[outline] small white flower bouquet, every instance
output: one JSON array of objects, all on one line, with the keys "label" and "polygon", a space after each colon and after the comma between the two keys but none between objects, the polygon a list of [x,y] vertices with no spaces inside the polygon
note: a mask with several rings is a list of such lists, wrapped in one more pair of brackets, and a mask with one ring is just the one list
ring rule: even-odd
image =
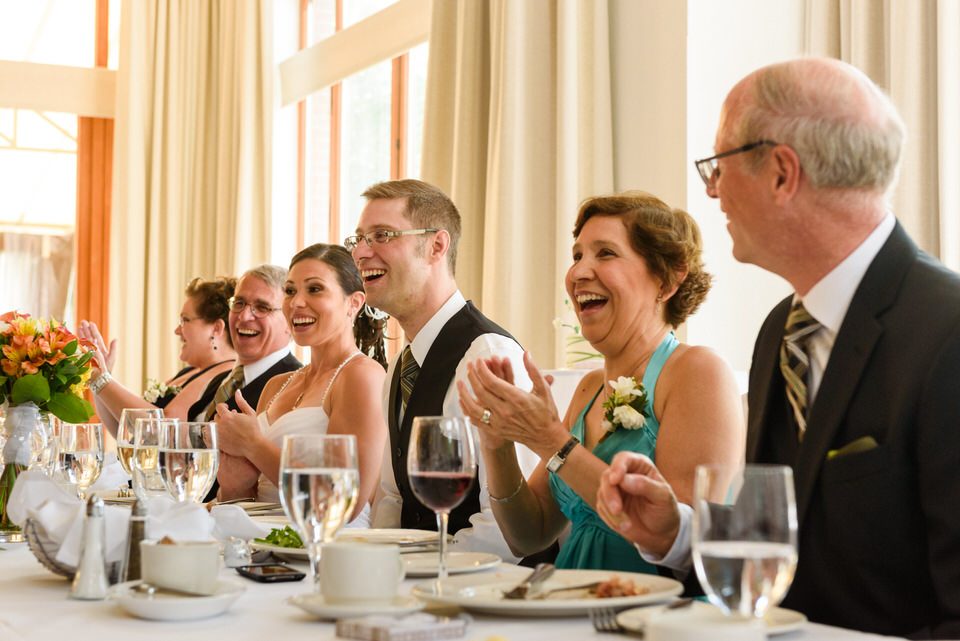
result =
[{"label": "small white flower bouquet", "polygon": [[603,404],[605,411],[602,425],[609,435],[621,428],[632,430],[640,429],[644,426],[649,415],[646,408],[647,398],[645,387],[634,378],[621,376],[615,381],[610,381],[613,391]]}]

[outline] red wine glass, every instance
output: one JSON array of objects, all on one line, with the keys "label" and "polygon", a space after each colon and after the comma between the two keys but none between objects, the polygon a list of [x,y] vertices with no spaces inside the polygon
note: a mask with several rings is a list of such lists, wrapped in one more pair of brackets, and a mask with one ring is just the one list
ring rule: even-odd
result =
[{"label": "red wine glass", "polygon": [[463,501],[471,487],[475,476],[477,464],[476,450],[471,428],[463,417],[444,417],[417,417],[413,419],[408,451],[407,470],[412,491],[421,503],[436,512],[439,534],[439,561],[438,580],[447,578],[446,552],[449,512]]}]

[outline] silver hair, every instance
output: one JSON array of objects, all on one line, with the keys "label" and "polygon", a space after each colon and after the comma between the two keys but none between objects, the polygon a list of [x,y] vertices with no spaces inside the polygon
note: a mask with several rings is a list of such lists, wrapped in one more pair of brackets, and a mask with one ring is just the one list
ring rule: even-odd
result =
[{"label": "silver hair", "polygon": [[[862,84],[848,74],[830,72],[805,75],[799,65],[783,63],[760,69],[754,76],[749,99],[744,101],[737,128],[738,138],[744,142],[765,139],[788,145],[795,151],[803,168],[816,188],[847,188],[886,191],[896,182],[906,135],[904,123],[889,98],[863,74],[851,68],[853,72],[862,76]],[[759,165],[762,149],[753,156]],[[868,111],[880,111],[877,116]]]},{"label": "silver hair", "polygon": [[282,291],[285,285],[288,273],[287,269],[276,265],[268,264],[261,264],[250,269],[243,273],[242,277],[251,276],[256,277],[271,286]]}]

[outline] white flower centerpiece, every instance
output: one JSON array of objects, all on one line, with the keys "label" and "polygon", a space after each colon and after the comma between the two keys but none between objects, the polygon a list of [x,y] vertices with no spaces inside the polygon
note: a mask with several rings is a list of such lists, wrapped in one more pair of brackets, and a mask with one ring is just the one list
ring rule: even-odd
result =
[{"label": "white flower centerpiece", "polygon": [[647,398],[644,386],[633,377],[620,376],[616,381],[609,381],[613,391],[603,403],[605,410],[602,426],[607,431],[602,440],[621,428],[632,430],[640,429],[644,426],[649,415],[646,408]]}]

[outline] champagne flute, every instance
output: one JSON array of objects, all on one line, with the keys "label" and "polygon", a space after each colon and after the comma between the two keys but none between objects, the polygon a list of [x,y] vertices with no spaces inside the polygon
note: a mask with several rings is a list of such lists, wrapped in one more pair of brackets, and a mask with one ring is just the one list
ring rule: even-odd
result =
[{"label": "champagne flute", "polygon": [[57,445],[58,456],[57,471],[59,483],[73,487],[80,498],[85,500],[87,490],[97,479],[101,473],[104,453],[103,442],[103,427],[101,423],[76,424],[64,422],[60,426],[60,432]]},{"label": "champagne flute", "polygon": [[781,601],[792,583],[797,561],[797,519],[791,467],[776,465],[748,465],[744,468],[719,465],[699,465],[696,471],[694,491],[694,513],[692,529],[692,548],[694,564],[698,578],[710,602],[717,606],[727,615],[764,618],[770,609]]},{"label": "champagne flute", "polygon": [[138,499],[145,500],[152,497],[163,496],[167,494],[167,490],[160,472],[158,461],[161,429],[161,420],[168,421],[176,421],[176,419],[136,418],[135,423],[132,463],[132,485],[134,492]]},{"label": "champagne flute", "polygon": [[357,441],[355,435],[313,435],[296,434],[283,436],[280,470],[280,500],[286,514],[295,525],[308,551],[315,592],[319,592],[319,564],[321,544],[332,540],[341,526],[349,520],[356,505],[359,491],[359,477],[357,463]]},{"label": "champagne flute", "polygon": [[407,457],[407,471],[413,493],[421,503],[436,512],[439,535],[439,563],[438,580],[447,579],[446,554],[449,512],[463,501],[474,480],[477,464],[476,451],[471,428],[463,417],[441,417],[417,417],[413,419]]},{"label": "champagne flute", "polygon": [[168,492],[179,502],[187,501],[202,502],[212,486],[218,470],[219,454],[216,426],[215,422],[183,422],[165,419],[160,422],[159,456],[158,463],[163,482]]},{"label": "champagne flute", "polygon": [[121,412],[116,434],[117,456],[121,466],[128,475],[133,476],[132,462],[135,436],[136,418],[159,419],[163,418],[163,410],[159,408],[124,408]]}]

